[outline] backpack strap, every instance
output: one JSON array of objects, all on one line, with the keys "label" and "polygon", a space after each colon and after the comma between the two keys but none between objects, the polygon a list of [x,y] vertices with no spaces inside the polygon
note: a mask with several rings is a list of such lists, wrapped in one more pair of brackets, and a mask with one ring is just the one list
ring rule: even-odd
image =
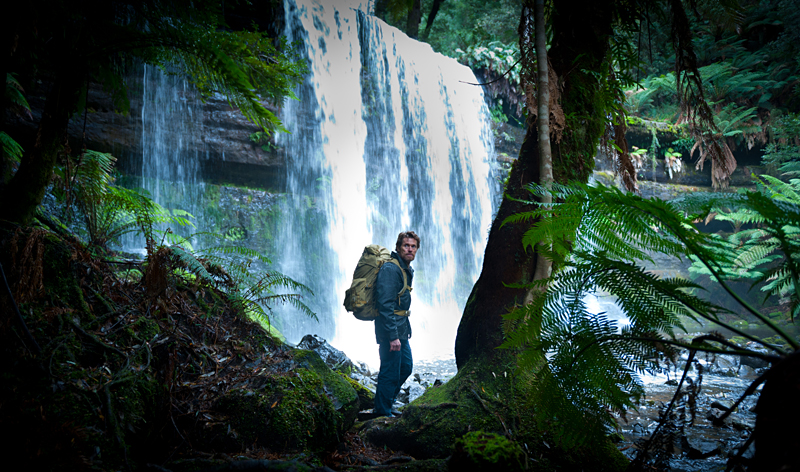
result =
[{"label": "backpack strap", "polygon": [[391,258],[388,262],[395,264],[401,271],[403,279],[403,288],[398,293],[397,297],[399,302],[400,297],[407,291],[411,291],[412,287],[408,286],[407,281],[407,275],[405,270],[401,267],[399,263],[395,258]]}]

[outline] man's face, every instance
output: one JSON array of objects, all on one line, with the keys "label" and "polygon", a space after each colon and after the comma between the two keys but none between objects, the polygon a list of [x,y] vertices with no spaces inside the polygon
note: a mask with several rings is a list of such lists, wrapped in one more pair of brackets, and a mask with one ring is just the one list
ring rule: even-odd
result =
[{"label": "man's face", "polygon": [[400,246],[398,255],[407,263],[409,263],[414,260],[418,247],[416,240],[412,238],[404,238]]}]

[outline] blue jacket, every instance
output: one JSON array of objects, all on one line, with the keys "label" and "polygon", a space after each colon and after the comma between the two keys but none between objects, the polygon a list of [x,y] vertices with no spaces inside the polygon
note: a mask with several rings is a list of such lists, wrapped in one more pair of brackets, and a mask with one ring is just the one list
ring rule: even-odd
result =
[{"label": "blue jacket", "polygon": [[[411,295],[409,291],[405,291],[398,299],[398,293],[403,289],[403,278],[401,270],[395,263],[387,262],[382,265],[376,280],[376,304],[379,315],[375,320],[375,332],[377,344],[388,343],[396,339],[406,340],[411,337],[411,327],[407,316],[397,315],[394,311],[409,310],[411,301]],[[392,255],[406,272],[408,286],[412,287],[413,271],[393,250]]]}]

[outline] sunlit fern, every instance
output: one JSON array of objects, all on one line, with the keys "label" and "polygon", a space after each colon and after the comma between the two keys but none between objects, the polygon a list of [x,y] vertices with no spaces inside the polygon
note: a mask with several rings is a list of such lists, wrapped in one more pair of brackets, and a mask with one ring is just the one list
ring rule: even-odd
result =
[{"label": "sunlit fern", "polygon": [[[543,205],[531,200],[531,210],[506,219],[504,224],[531,224],[522,240],[526,250],[535,250],[554,260],[556,269],[551,277],[531,284],[533,303],[517,308],[505,316],[506,347],[520,350],[519,367],[532,373],[531,389],[543,411],[537,415],[566,442],[602,439],[606,428],[616,425],[612,413],[632,406],[643,391],[638,374],[657,367],[659,357],[675,355],[675,347],[687,345],[676,337],[684,317],[712,322],[768,349],[775,357],[788,354],[784,348],[772,345],[721,321],[719,315],[733,313],[702,298],[703,289],[691,281],[680,278],[663,278],[644,269],[641,261],[650,261],[650,253],[657,252],[680,259],[695,257],[725,285],[727,267],[733,265],[736,255],[726,242],[697,231],[692,222],[721,205],[745,206],[761,215],[770,227],[784,227],[781,218],[800,218],[800,208],[754,192],[742,195],[702,194],[687,196],[678,205],[655,199],[648,200],[601,185],[594,187],[582,185],[568,187],[553,185],[553,205]],[[620,327],[604,313],[590,313],[585,302],[585,296],[598,290],[614,297],[631,324]],[[798,343],[739,297],[745,310],[758,317],[794,349]],[[745,350],[735,346],[706,341],[693,348],[741,355]],[[779,248],[791,255],[800,253],[785,237]],[[542,195],[546,190],[538,186],[530,186],[533,195]],[[781,217],[779,206],[794,216]],[[792,263],[780,266],[793,273]],[[587,428],[574,428],[575,424],[586,424]],[[765,209],[765,200],[774,206]]]}]

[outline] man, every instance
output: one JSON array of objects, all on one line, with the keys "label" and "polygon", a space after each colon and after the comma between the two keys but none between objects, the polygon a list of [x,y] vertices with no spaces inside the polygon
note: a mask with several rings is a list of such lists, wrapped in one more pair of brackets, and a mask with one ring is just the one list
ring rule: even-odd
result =
[{"label": "man", "polygon": [[411,300],[410,292],[413,278],[413,270],[409,264],[413,261],[420,244],[420,238],[412,230],[399,233],[392,257],[394,261],[383,263],[376,280],[376,304],[379,315],[375,320],[375,331],[381,362],[377,385],[373,412],[378,416],[394,417],[400,415],[399,411],[391,409],[394,401],[402,385],[411,373],[413,363],[409,340],[411,336],[411,327],[408,319]]}]

